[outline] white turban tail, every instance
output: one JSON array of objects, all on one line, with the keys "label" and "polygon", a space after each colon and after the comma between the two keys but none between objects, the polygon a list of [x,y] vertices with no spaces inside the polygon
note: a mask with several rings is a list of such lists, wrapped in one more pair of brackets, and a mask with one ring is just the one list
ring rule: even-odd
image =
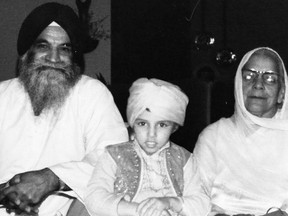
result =
[{"label": "white turban tail", "polygon": [[128,99],[127,112],[127,117],[129,125],[132,127],[137,117],[142,114],[144,110],[149,109],[149,111],[165,120],[171,121],[176,123],[182,126],[184,125],[186,109],[189,101],[188,97],[184,94],[178,86],[158,79],[154,79],[140,78],[133,83],[129,90],[130,94]]}]

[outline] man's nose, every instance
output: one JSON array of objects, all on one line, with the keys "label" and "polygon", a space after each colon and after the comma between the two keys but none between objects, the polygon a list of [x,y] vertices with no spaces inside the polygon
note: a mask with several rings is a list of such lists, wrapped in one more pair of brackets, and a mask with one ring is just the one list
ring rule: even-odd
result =
[{"label": "man's nose", "polygon": [[53,49],[50,50],[46,57],[48,61],[49,60],[51,62],[59,62],[60,60],[60,54],[58,50],[58,49],[53,48]]}]

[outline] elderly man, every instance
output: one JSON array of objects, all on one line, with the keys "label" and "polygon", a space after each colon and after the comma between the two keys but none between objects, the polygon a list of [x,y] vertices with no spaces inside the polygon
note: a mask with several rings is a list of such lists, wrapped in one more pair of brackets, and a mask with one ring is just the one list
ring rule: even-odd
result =
[{"label": "elderly man", "polygon": [[73,200],[78,197],[81,201],[94,164],[106,145],[127,141],[128,135],[120,113],[116,107],[111,94],[101,82],[83,75],[84,65],[82,49],[83,45],[80,23],[76,14],[70,7],[56,3],[46,3],[33,10],[23,22],[19,34],[17,47],[19,58],[17,70],[19,77],[0,83],[0,202],[2,206],[0,212],[1,216],[11,213],[18,215],[66,215]]}]

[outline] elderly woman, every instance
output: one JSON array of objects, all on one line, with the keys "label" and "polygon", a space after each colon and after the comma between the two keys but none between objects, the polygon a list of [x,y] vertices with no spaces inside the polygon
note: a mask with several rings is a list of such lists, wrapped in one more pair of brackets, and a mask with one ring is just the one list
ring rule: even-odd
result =
[{"label": "elderly woman", "polygon": [[237,70],[235,81],[235,114],[229,118],[223,118],[207,127],[200,135],[194,150],[194,154],[197,160],[204,192],[210,199],[211,206],[207,206],[207,211],[202,215],[264,215],[270,212],[277,212],[285,216],[288,204],[288,125],[287,94],[285,90],[287,83],[287,77],[282,58],[273,50],[266,47],[261,47],[248,52],[243,58]]}]

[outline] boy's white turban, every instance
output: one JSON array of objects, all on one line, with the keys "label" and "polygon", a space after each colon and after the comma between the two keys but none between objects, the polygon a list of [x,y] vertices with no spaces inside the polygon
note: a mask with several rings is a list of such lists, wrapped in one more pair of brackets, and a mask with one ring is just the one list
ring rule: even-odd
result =
[{"label": "boy's white turban", "polygon": [[140,78],[133,83],[129,90],[130,94],[128,99],[127,112],[127,117],[129,125],[132,127],[134,123],[136,118],[143,113],[143,111],[147,108],[153,113],[163,118],[163,120],[168,120],[176,123],[182,126],[184,124],[186,108],[188,104],[189,100],[187,96],[183,93],[179,87],[175,85],[168,82],[157,79]]}]

